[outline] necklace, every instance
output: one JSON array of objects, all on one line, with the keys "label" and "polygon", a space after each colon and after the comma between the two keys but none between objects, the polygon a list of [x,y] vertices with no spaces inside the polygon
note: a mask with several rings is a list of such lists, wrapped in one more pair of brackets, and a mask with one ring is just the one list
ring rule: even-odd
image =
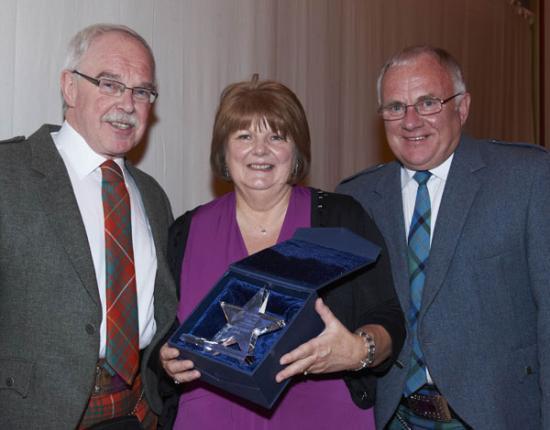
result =
[{"label": "necklace", "polygon": [[255,221],[249,220],[242,216],[240,224],[240,228],[245,231],[248,231],[248,234],[258,237],[265,238],[275,233],[281,226],[282,219],[280,219],[271,224],[262,222],[262,223]]},{"label": "necklace", "polygon": [[239,228],[251,237],[264,238],[261,240],[266,240],[267,238],[276,234],[282,226],[288,206],[290,194],[266,210],[253,210],[245,203],[247,202],[243,199],[242,207],[237,200],[236,216]]}]

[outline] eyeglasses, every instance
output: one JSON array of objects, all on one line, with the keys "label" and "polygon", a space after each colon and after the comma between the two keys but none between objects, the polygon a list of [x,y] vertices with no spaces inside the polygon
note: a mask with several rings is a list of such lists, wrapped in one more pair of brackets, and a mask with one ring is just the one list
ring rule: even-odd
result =
[{"label": "eyeglasses", "polygon": [[119,97],[127,90],[131,90],[134,101],[139,102],[143,102],[154,103],[158,96],[158,92],[154,91],[153,89],[141,87],[128,87],[124,84],[118,81],[107,78],[101,78],[97,79],[84,74],[75,69],[71,72],[85,79],[98,87],[100,93],[115,97]]},{"label": "eyeglasses", "polygon": [[445,99],[441,99],[434,97],[425,97],[413,104],[406,104],[398,102],[388,104],[379,108],[378,112],[382,117],[383,119],[388,121],[397,120],[404,118],[409,107],[414,107],[415,111],[420,115],[425,116],[433,115],[441,112],[444,105],[454,98],[464,94],[462,91]]}]

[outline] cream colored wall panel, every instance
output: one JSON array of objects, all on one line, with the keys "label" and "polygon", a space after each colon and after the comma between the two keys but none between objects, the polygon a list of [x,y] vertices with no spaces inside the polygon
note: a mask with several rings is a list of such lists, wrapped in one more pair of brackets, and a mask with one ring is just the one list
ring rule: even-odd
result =
[{"label": "cream colored wall panel", "polygon": [[13,91],[14,102],[13,107],[13,134],[30,134],[43,123],[59,123],[62,116],[61,101],[59,90],[59,71],[64,54],[67,36],[63,29],[65,13],[64,2],[51,2],[43,0],[33,1],[28,0],[15,2],[17,10],[15,25],[15,53]]},{"label": "cream colored wall panel", "polygon": [[[532,131],[531,76],[529,72],[531,50],[529,25],[503,0],[260,0],[2,0],[0,24],[0,89],[5,95],[0,102],[0,139],[17,134],[30,134],[43,122],[61,122],[61,100],[59,94],[59,74],[68,40],[79,29],[94,22],[114,22],[130,25],[149,41],[156,55],[160,97],[154,109],[154,119],[144,144],[130,156],[140,167],[154,176],[168,192],[176,215],[210,199],[225,188],[212,180],[208,160],[212,125],[221,90],[230,83],[250,78],[253,73],[282,81],[298,94],[310,119],[313,159],[309,184],[331,190],[341,178],[388,158],[381,122],[376,113],[375,77],[387,56],[406,45],[429,42],[447,48],[463,63],[473,96],[472,114],[468,126],[472,134],[500,138],[530,140]],[[550,92],[549,78],[545,91]]]},{"label": "cream colored wall panel", "polygon": [[0,15],[0,96],[0,135],[0,139],[11,137],[14,133],[13,127],[14,97],[13,89],[15,77],[16,37],[16,17],[17,13],[16,2],[11,1],[2,6],[2,12]]}]

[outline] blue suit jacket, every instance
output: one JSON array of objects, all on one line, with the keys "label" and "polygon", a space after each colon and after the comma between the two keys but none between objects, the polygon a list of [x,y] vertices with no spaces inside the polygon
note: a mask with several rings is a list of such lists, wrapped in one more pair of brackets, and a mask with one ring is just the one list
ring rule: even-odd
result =
[{"label": "blue suit jacket", "polygon": [[[434,230],[419,320],[419,339],[433,380],[456,412],[474,429],[550,429],[550,156],[543,148],[528,145],[474,140],[464,135],[455,152]],[[393,162],[360,173],[339,185],[338,191],[350,194],[360,201],[373,218],[384,236],[389,250],[396,289],[403,309],[409,308],[409,288],[399,163]],[[377,425],[382,429],[397,408],[404,386],[411,346],[409,337],[396,364],[379,382],[376,410]]]}]

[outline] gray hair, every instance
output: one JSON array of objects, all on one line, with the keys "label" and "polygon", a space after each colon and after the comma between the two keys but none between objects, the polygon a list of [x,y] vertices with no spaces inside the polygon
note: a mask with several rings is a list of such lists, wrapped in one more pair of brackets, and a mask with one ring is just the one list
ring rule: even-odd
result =
[{"label": "gray hair", "polygon": [[[77,69],[83,57],[95,39],[107,33],[114,32],[122,33],[136,40],[145,47],[149,54],[151,61],[153,76],[153,83],[157,87],[156,76],[156,67],[153,52],[146,40],[136,32],[127,26],[114,24],[94,24],[83,29],[73,36],[68,45],[67,53],[64,61],[63,70],[67,70],[71,71]],[[63,111],[65,112],[67,108],[64,98],[63,101]]]},{"label": "gray hair", "polygon": [[380,71],[377,81],[377,95],[379,107],[382,103],[382,81],[387,71],[392,67],[406,65],[413,63],[422,55],[426,55],[430,56],[439,62],[448,72],[453,82],[454,89],[455,93],[461,93],[466,92],[466,85],[463,77],[463,73],[461,67],[454,57],[444,49],[425,45],[417,45],[408,47],[393,55],[383,66]]}]

